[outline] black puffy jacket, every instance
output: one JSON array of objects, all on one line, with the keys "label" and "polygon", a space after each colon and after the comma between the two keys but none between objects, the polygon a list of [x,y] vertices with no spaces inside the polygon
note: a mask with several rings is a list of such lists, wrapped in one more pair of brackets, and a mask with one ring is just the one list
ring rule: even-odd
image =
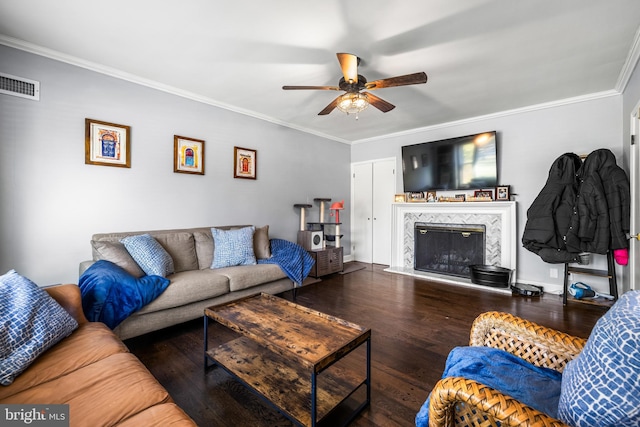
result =
[{"label": "black puffy jacket", "polygon": [[551,166],[546,184],[527,211],[527,221],[523,234],[522,243],[525,248],[539,255],[545,262],[556,263],[575,262],[580,251],[570,250],[566,246],[565,237],[571,225],[577,194],[577,174],[582,164],[581,159],[575,153],[565,153],[556,159]]},{"label": "black puffy jacket", "polygon": [[617,165],[614,154],[609,149],[600,149],[591,153],[586,159],[580,172],[580,183],[577,196],[577,208],[572,218],[566,241],[568,249],[579,252],[587,252],[605,254],[610,250],[628,248],[627,236],[630,226],[630,185],[626,173]]}]

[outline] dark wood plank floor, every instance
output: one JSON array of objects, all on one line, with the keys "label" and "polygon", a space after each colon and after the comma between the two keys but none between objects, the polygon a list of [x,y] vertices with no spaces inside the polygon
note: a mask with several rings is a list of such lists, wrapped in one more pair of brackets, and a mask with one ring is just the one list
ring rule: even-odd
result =
[{"label": "dark wood plank floor", "polygon": [[[297,297],[298,303],[370,328],[372,332],[372,402],[351,425],[356,426],[413,426],[415,415],[442,372],[447,355],[453,347],[468,344],[471,321],[480,313],[493,310],[505,311],[577,336],[587,337],[595,323],[604,313],[604,308],[575,303],[563,308],[561,297],[548,294],[535,298],[519,297],[459,286],[445,285],[383,271],[384,266],[366,264],[365,269],[344,275],[337,274],[324,278],[321,282],[299,289]],[[203,320],[197,320],[125,341],[131,351],[137,355],[169,392],[177,403],[201,426],[291,426],[290,422],[220,369],[210,370],[205,376],[203,366]],[[291,300],[292,292],[286,292],[282,296]]]}]

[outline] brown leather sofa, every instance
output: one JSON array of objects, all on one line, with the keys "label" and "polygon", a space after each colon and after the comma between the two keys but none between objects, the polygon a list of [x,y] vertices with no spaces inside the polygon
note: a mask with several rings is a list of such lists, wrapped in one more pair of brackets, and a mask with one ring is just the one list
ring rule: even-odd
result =
[{"label": "brown leather sofa", "polygon": [[78,321],[79,327],[69,336],[46,351],[8,386],[0,387],[0,404],[69,404],[69,426],[192,426],[196,425],[183,410],[176,405],[168,393],[138,359],[130,353],[125,345],[111,330],[101,323],[87,321],[82,310],[80,291],[76,285],[58,285],[46,289],[50,295]]}]

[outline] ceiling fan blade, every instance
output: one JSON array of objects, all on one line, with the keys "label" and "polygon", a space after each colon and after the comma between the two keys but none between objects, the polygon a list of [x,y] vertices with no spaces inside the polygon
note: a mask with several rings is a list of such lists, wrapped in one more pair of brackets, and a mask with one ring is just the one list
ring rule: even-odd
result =
[{"label": "ceiling fan blade", "polygon": [[336,107],[339,99],[342,95],[341,95],[337,97],[321,111],[318,115],[327,115],[333,111]]},{"label": "ceiling fan blade", "polygon": [[355,55],[347,53],[336,53],[346,82],[358,83],[358,57]]},{"label": "ceiling fan blade", "polygon": [[282,89],[285,90],[340,90],[340,88],[336,86],[283,86]]},{"label": "ceiling fan blade", "polygon": [[370,104],[384,113],[388,112],[395,108],[395,105],[392,104],[370,93],[363,92],[367,97]]},{"label": "ceiling fan blade", "polygon": [[368,90],[374,90],[384,88],[408,85],[423,84],[427,82],[427,76],[425,72],[420,72],[411,74],[400,76],[373,81],[366,83],[365,88]]}]

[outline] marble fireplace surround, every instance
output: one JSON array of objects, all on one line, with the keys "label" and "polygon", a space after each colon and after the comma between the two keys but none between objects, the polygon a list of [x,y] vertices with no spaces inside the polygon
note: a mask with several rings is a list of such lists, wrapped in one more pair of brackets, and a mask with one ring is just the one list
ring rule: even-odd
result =
[{"label": "marble fireplace surround", "polygon": [[515,282],[516,255],[517,247],[516,212],[516,202],[448,202],[426,203],[393,203],[392,210],[391,264],[387,271],[421,277],[431,280],[474,287],[501,292],[510,293],[510,289],[502,289],[472,284],[469,279],[458,277],[414,270],[414,226],[415,222],[428,223],[451,224],[485,224],[486,230],[485,264],[500,266],[514,270],[511,281]]}]

